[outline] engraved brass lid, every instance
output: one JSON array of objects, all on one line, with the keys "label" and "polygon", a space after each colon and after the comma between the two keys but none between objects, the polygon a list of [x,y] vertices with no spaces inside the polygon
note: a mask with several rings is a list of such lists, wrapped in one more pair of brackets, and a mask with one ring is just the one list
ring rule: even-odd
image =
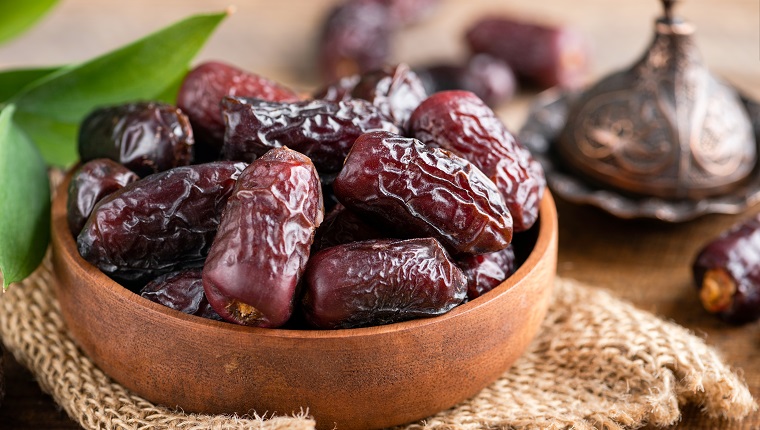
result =
[{"label": "engraved brass lid", "polygon": [[727,192],[739,185],[750,175],[756,163],[757,151],[751,123],[736,91],[712,75],[702,61],[694,42],[692,25],[672,16],[673,1],[663,0],[665,15],[656,21],[654,40],[641,59],[628,69],[609,75],[583,93],[571,107],[557,146],[558,153],[566,166],[595,183],[635,195],[654,196],[669,199],[699,199]]}]

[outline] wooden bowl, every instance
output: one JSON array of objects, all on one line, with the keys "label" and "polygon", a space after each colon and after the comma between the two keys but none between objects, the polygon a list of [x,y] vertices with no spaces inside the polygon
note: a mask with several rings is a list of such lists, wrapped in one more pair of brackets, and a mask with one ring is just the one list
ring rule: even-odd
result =
[{"label": "wooden bowl", "polygon": [[195,317],[161,306],[123,288],[80,257],[66,222],[67,179],[59,188],[52,207],[52,249],[61,312],[73,339],[106,374],[137,394],[153,402],[188,412],[227,413],[289,414],[305,410],[316,419],[319,428],[376,428],[412,422],[446,409],[476,394],[506,371],[525,350],[545,316],[555,277],[558,227],[554,202],[548,191],[542,201],[535,245],[517,272],[492,291],[439,317],[368,328],[321,331],[252,328]]}]

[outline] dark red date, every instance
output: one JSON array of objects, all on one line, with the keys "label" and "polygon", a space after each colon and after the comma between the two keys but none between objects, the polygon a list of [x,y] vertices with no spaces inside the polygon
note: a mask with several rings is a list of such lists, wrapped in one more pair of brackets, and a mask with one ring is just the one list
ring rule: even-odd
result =
[{"label": "dark red date", "polygon": [[152,175],[130,184],[106,197],[98,204],[77,238],[77,244],[80,255],[86,260],[117,281],[131,288],[139,287],[162,274],[201,264],[206,256],[219,224],[219,220],[227,199],[232,192],[236,180],[245,167],[245,163],[225,162],[214,162],[205,164],[180,167]]},{"label": "dark red date", "polygon": [[387,117],[393,120],[400,129],[404,130],[413,111],[427,96],[424,86],[418,76],[405,64],[399,64],[363,74],[351,92],[351,97],[371,101]]},{"label": "dark red date", "polygon": [[428,145],[440,147],[456,153],[473,163],[494,182],[504,198],[514,220],[514,228],[516,232],[524,231],[531,227],[537,219],[540,203],[546,184],[544,173],[540,163],[533,158],[529,150],[522,145],[508,130],[492,110],[474,94],[466,91],[446,91],[434,94],[422,103],[415,111],[410,120],[410,129],[414,137]]},{"label": "dark red date", "polygon": [[398,128],[367,100],[348,100],[336,102],[317,100],[289,103],[271,102],[259,99],[237,98],[225,98],[222,103],[224,117],[228,126],[222,153],[222,159],[251,162],[271,149],[284,146],[302,153],[310,158],[320,173],[325,174],[335,173],[341,169],[344,160],[356,138],[366,131],[373,130],[384,130],[397,132]]},{"label": "dark red date", "polygon": [[110,159],[96,159],[86,163],[78,168],[73,174],[68,190],[67,209],[67,220],[71,233],[75,238],[82,229],[97,203],[108,195],[139,179],[136,174],[122,165]]},{"label": "dark red date", "polygon": [[254,161],[241,175],[224,211],[219,229],[203,269],[204,289],[210,304],[225,320],[249,326],[278,327],[286,323],[293,312],[296,287],[307,263],[315,231],[324,217],[320,184],[317,172],[308,157],[286,148],[275,148]]},{"label": "dark red date", "polygon": [[399,26],[410,26],[418,23],[424,20],[433,14],[436,9],[440,6],[441,0],[374,0],[386,5],[389,11],[389,18],[392,24]]},{"label": "dark red date", "polygon": [[381,68],[390,57],[391,49],[390,40],[394,25],[390,18],[390,10],[386,5],[375,0],[369,1],[350,1],[339,5],[332,9],[324,22],[319,43],[320,48],[319,55],[323,78],[327,81],[333,81],[341,77],[362,73]]},{"label": "dark red date", "polygon": [[85,162],[99,158],[106,158],[116,161],[137,174],[141,177],[192,163],[194,140],[193,131],[186,115],[178,109],[170,105],[153,102],[139,102],[97,109],[88,115],[82,122],[79,133],[78,146],[81,161]]},{"label": "dark red date", "polygon": [[344,76],[333,82],[315,91],[313,98],[336,102],[352,98],[351,93],[361,79],[361,75],[354,75]]},{"label": "dark red date", "polygon": [[340,202],[350,209],[383,221],[390,229],[397,229],[409,237],[434,237],[454,252],[474,254],[497,251],[508,246],[512,236],[512,218],[493,182],[467,160],[440,148],[428,148],[420,141],[386,132],[371,132],[358,137],[347,158],[344,167],[333,183],[333,189]]},{"label": "dark red date", "polygon": [[475,23],[467,32],[466,38],[472,52],[489,54],[507,62],[521,81],[537,86],[542,89],[557,86],[568,88],[577,88],[583,85],[588,69],[588,58],[586,42],[580,35],[570,28],[535,24],[507,18],[485,18]]},{"label": "dark red date", "polygon": [[693,265],[693,275],[702,305],[708,311],[724,321],[734,324],[743,324],[760,319],[760,216],[756,216],[728,230],[706,245],[698,254]]},{"label": "dark red date", "polygon": [[463,301],[466,295],[466,279],[464,274],[449,258],[443,247],[432,237],[408,240],[376,240],[350,243],[329,248],[314,255],[310,261],[304,277],[306,288],[303,300],[303,307],[306,320],[312,326],[325,329],[346,328],[386,324],[417,318],[437,316],[447,312]]},{"label": "dark red date", "polygon": [[140,292],[141,296],[154,302],[184,313],[210,319],[222,321],[222,319],[213,309],[206,298],[203,289],[201,268],[191,268],[182,271],[174,272],[160,276],[147,284]]},{"label": "dark red date", "polygon": [[501,284],[509,276],[514,273],[516,262],[513,246],[510,243],[510,246],[500,251],[485,254],[473,255],[457,260],[457,264],[463,271],[467,278],[467,296],[470,301],[477,298]]},{"label": "dark red date", "polygon": [[512,70],[506,62],[486,54],[479,54],[471,57],[465,65],[451,64],[439,64],[415,69],[428,94],[450,90],[464,90],[472,92],[484,101],[490,106],[496,106],[511,100],[517,89],[516,79]]},{"label": "dark red date", "polygon": [[297,93],[274,81],[221,62],[207,62],[199,65],[189,72],[183,81],[177,97],[177,106],[187,114],[192,124],[198,143],[198,148],[202,161],[211,161],[208,157],[216,157],[221,149],[223,143],[225,127],[220,105],[222,99],[227,96],[252,97],[273,101],[296,101],[300,99]]},{"label": "dark red date", "polygon": [[388,234],[377,228],[355,213],[347,209],[342,205],[338,204],[327,216],[316,232],[312,249],[313,252],[328,248],[334,246],[347,243],[366,240],[388,238]]}]

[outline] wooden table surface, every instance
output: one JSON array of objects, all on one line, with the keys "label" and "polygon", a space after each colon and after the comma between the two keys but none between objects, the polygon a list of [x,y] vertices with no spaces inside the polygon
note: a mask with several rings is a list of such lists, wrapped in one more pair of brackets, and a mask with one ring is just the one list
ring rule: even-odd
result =
[{"label": "wooden table surface", "polygon": [[[558,205],[560,221],[559,275],[574,278],[614,292],[617,296],[693,330],[722,353],[726,361],[742,372],[754,396],[760,400],[760,323],[732,328],[708,316],[699,306],[690,275],[691,262],[700,247],[730,225],[760,210],[759,206],[737,216],[707,216],[691,222],[673,225],[654,221],[622,221],[591,207],[578,207],[559,200]],[[519,14],[526,17],[561,21],[576,26],[588,36],[595,51],[591,78],[624,66],[637,57],[650,40],[653,19],[661,12],[658,0],[542,0],[480,0],[458,1],[446,1],[429,21],[399,33],[394,40],[394,60],[420,64],[436,60],[457,60],[467,53],[461,37],[465,28],[475,19],[487,13]],[[92,0],[65,0],[33,30],[0,48],[0,67],[69,63],[84,60],[196,12],[222,10],[230,1],[196,0],[133,0],[129,2],[107,2]],[[247,1],[237,4],[237,13],[224,22],[198,59],[221,59],[307,91],[319,84],[314,65],[315,38],[320,19],[334,1]],[[698,26],[697,41],[707,64],[716,72],[755,96],[760,98],[760,2],[753,0],[692,1],[683,1],[676,11]],[[14,361],[6,359],[7,396],[0,410],[0,429],[73,429],[78,428],[37,386],[33,376]],[[760,412],[737,424],[706,420],[694,406],[686,410],[678,428],[701,429],[760,429]],[[511,128],[517,129],[523,120],[531,94],[527,93],[498,110]]]}]

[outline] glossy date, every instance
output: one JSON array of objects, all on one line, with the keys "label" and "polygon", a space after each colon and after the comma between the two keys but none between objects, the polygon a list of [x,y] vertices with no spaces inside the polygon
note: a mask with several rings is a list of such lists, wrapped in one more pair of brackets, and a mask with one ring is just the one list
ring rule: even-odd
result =
[{"label": "glossy date", "polygon": [[397,229],[408,237],[435,237],[455,254],[466,253],[473,254],[497,251],[508,246],[512,237],[512,218],[493,182],[468,161],[440,148],[428,148],[416,139],[406,138],[387,132],[370,132],[359,137],[354,144],[342,170],[333,183],[333,189],[340,202],[350,209],[383,222],[388,228]]},{"label": "glossy date", "polygon": [[96,109],[87,116],[81,124],[78,141],[78,148],[81,161],[85,162],[99,158],[107,158],[118,162],[141,177],[176,167],[189,165],[192,161],[194,144],[194,135],[188,118],[182,111],[170,105],[156,102],[139,102]]},{"label": "glossy date", "polygon": [[318,171],[323,174],[335,173],[341,169],[345,158],[357,137],[369,130],[384,130],[397,132],[398,128],[367,100],[348,100],[335,102],[317,100],[289,103],[271,102],[259,99],[237,98],[225,98],[222,103],[224,116],[227,127],[222,154],[223,159],[251,162],[271,149],[286,146],[311,158]]},{"label": "glossy date", "polygon": [[245,163],[225,162],[214,162],[205,164],[180,167],[152,175],[130,184],[106,197],[98,204],[77,238],[78,251],[83,258],[117,281],[128,287],[141,287],[147,282],[162,274],[201,264],[206,256],[217,229],[222,211],[239,175],[245,167]]},{"label": "glossy date", "polygon": [[493,181],[504,198],[514,220],[514,228],[516,232],[524,231],[531,227],[537,219],[540,203],[546,184],[543,169],[528,150],[509,132],[495,113],[473,93],[465,91],[445,91],[434,94],[424,101],[413,113],[410,122],[410,129],[413,136],[428,145],[444,148],[458,154],[474,164]]},{"label": "glossy date", "polygon": [[367,221],[357,214],[347,209],[339,203],[325,218],[324,222],[319,227],[316,232],[312,249],[313,252],[328,248],[334,246],[353,242],[373,239],[388,238],[388,234],[379,229],[371,223]]},{"label": "glossy date", "polygon": [[496,287],[509,277],[515,270],[516,262],[514,250],[512,244],[508,247],[500,251],[489,253],[469,256],[457,260],[457,264],[463,271],[467,278],[467,294],[468,300],[472,300],[482,295]]},{"label": "glossy date", "polygon": [[110,159],[95,159],[84,164],[74,172],[68,188],[67,209],[67,221],[71,232],[75,238],[82,229],[97,203],[108,195],[139,179],[136,174],[122,165]]},{"label": "glossy date", "polygon": [[250,164],[241,175],[225,208],[218,231],[203,269],[203,286],[210,304],[225,320],[244,325],[264,327],[279,327],[287,322],[293,311],[296,288],[308,260],[315,231],[324,217],[320,182],[316,171],[309,157],[287,148],[277,148],[271,150]]},{"label": "glossy date", "polygon": [[221,317],[213,310],[205,296],[202,283],[202,268],[191,268],[185,270],[162,275],[148,283],[140,292],[141,296],[154,302],[184,313],[221,321]]},{"label": "glossy date", "polygon": [[734,324],[745,324],[760,319],[760,216],[756,216],[728,230],[706,245],[698,254],[693,264],[693,275],[702,305],[708,311],[724,321]]},{"label": "glossy date", "polygon": [[406,240],[374,240],[345,244],[326,249],[314,255],[310,261],[304,277],[306,290],[302,301],[305,317],[309,324],[317,328],[328,329],[357,327],[386,324],[417,318],[440,315],[449,311],[464,300],[466,293],[466,278],[460,269],[451,261],[440,243],[431,238]]},{"label": "glossy date", "polygon": [[227,96],[254,97],[272,101],[296,101],[300,99],[297,93],[282,85],[269,79],[221,62],[207,62],[199,65],[189,72],[184,79],[177,96],[177,106],[188,115],[195,133],[202,161],[213,161],[206,158],[215,157],[219,152],[222,146],[225,128],[220,105],[222,99]]}]

